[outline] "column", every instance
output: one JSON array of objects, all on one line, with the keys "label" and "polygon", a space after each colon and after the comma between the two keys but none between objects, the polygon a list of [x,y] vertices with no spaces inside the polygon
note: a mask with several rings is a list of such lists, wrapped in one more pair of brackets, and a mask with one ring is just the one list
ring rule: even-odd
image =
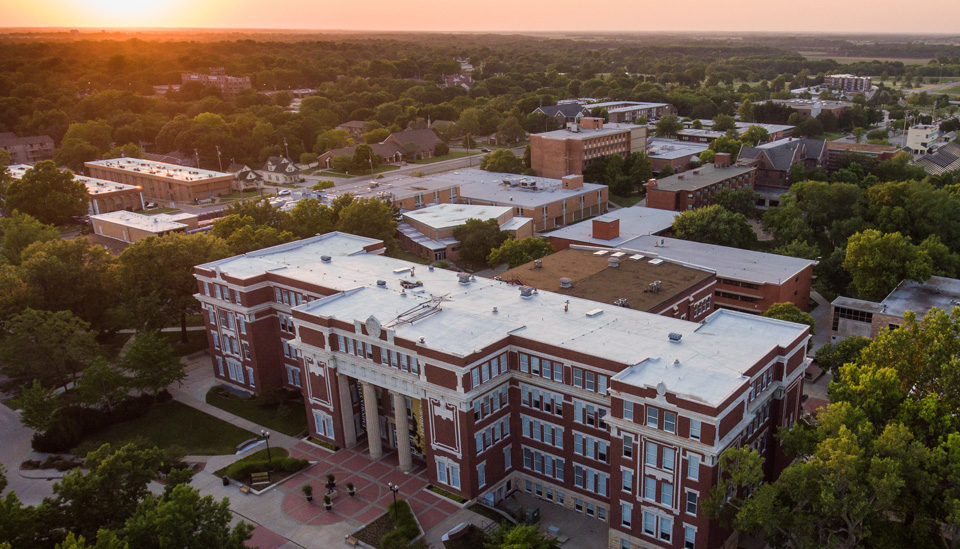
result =
[{"label": "column", "polygon": [[340,407],[340,412],[344,435],[344,447],[348,448],[356,445],[357,441],[356,427],[355,426],[352,401],[349,389],[349,378],[343,374],[337,373],[337,381],[339,389]]},{"label": "column", "polygon": [[369,450],[371,458],[379,460],[382,456],[382,445],[375,387],[367,382],[361,382],[363,392],[367,434]]},{"label": "column", "polygon": [[406,412],[405,400],[403,395],[395,392],[391,392],[394,407],[396,431],[397,435],[397,448],[399,463],[399,469],[404,472],[409,471],[412,467],[411,451],[409,437],[409,423]]}]

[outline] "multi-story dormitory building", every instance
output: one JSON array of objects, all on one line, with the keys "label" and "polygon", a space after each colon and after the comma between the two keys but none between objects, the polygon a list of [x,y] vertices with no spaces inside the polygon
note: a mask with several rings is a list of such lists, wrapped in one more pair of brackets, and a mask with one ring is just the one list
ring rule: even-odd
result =
[{"label": "multi-story dormitory building", "polygon": [[773,438],[778,429],[791,427],[799,413],[809,327],[722,309],[695,323],[415,264],[383,256],[381,241],[337,233],[331,233],[198,266],[196,275],[210,339],[213,369],[223,382],[255,392],[277,385],[303,390],[312,435],[342,447],[364,444],[374,459],[396,450],[401,469],[409,469],[414,461],[427,467],[432,482],[454,493],[495,503],[518,489],[609,524],[610,548],[720,548],[731,534],[706,518],[701,504],[717,480],[718,455],[727,448],[749,444],[765,455],[768,478],[774,478],[788,462]]}]

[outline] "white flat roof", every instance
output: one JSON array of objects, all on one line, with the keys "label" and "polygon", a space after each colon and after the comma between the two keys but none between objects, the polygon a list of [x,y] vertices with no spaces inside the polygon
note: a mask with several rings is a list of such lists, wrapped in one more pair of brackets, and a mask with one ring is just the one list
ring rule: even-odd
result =
[{"label": "white flat roof", "polygon": [[108,222],[128,227],[139,230],[157,233],[161,233],[180,229],[184,229],[188,226],[175,220],[164,214],[154,215],[150,216],[132,212],[121,210],[112,212],[90,216],[91,220],[102,221]]},{"label": "white flat roof", "polygon": [[233,174],[226,173],[141,159],[131,158],[117,158],[88,162],[84,163],[89,166],[99,166],[151,175],[184,181],[192,181],[224,177],[233,177]]},{"label": "white flat roof", "polygon": [[[648,256],[658,256],[716,271],[718,278],[726,278],[762,284],[767,283],[777,284],[794,277],[808,266],[816,264],[816,261],[773,254],[678,239],[655,236],[639,236],[621,243],[620,247],[627,250],[640,252]],[[664,246],[657,246],[662,241]]]},{"label": "white flat roof", "polygon": [[[125,184],[111,181],[74,174],[74,179],[84,184],[88,195],[93,196],[115,192],[130,190],[140,190],[140,187]],[[7,166],[8,171],[13,179],[21,179],[26,171],[34,167],[32,166],[21,164]]]},{"label": "white flat roof", "polygon": [[692,155],[698,155],[708,148],[707,144],[703,143],[684,141],[679,141],[674,139],[654,138],[648,138],[647,143],[647,154],[649,158],[668,159],[674,159]]},{"label": "white flat roof", "polygon": [[[604,127],[600,129],[585,129],[581,127],[577,132],[570,129],[563,129],[535,134],[537,136],[549,139],[567,139],[584,140],[600,136],[618,134],[638,128],[645,128],[645,125],[618,123],[604,123]],[[598,105],[585,105],[592,108]]]},{"label": "white flat roof", "polygon": [[[468,169],[455,172],[448,172],[431,177],[435,180],[459,184],[461,198],[488,201],[502,206],[538,207],[564,199],[578,196],[603,189],[604,185],[584,183],[582,188],[572,189],[563,189],[561,180],[541,177],[491,172],[478,169]],[[518,185],[505,184],[504,181],[511,181]],[[524,181],[528,187],[522,186]],[[574,204],[573,208],[580,207]]]},{"label": "white flat roof", "polygon": [[437,230],[457,227],[464,224],[468,219],[479,219],[483,221],[491,219],[496,219],[512,211],[512,208],[503,206],[479,205],[449,204],[444,203],[431,206],[421,209],[402,213],[404,218],[418,222]]},{"label": "white flat roof", "polygon": [[[585,244],[613,247],[618,247],[625,242],[638,236],[655,234],[670,228],[679,212],[639,206],[634,206],[611,211],[599,217],[579,222],[548,233],[547,236],[574,241]],[[619,220],[619,237],[608,240],[593,237],[593,220]]]},{"label": "white flat roof", "polygon": [[[337,233],[331,233],[199,266],[242,279],[256,276],[266,271],[306,283],[343,291],[296,307],[300,311],[325,318],[334,318],[351,323],[373,316],[402,339],[422,342],[420,346],[456,356],[466,356],[477,352],[511,335],[624,364],[623,381],[643,387],[664,383],[668,391],[715,407],[749,382],[744,372],[779,347],[786,347],[805,333],[806,326],[720,309],[699,324],[544,291],[523,299],[515,285],[478,277],[468,284],[460,284],[456,273],[362,252],[362,247],[374,241]],[[437,313],[412,323],[396,322],[401,314],[436,297],[444,296]],[[423,285],[411,291],[401,291],[400,280],[417,280]],[[683,334],[681,342],[671,342],[669,333]],[[386,280],[386,288],[377,287],[377,280]],[[333,257],[329,263],[321,260],[322,254]]]}]

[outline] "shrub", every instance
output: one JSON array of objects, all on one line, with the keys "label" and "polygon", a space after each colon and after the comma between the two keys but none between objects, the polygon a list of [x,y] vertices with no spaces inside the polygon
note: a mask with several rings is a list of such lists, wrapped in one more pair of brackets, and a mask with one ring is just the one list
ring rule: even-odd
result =
[{"label": "shrub", "polygon": [[407,549],[410,543],[411,539],[404,535],[404,533],[399,530],[395,530],[383,536],[379,545],[380,549]]},{"label": "shrub", "polygon": [[280,462],[280,468],[285,472],[293,473],[301,470],[305,468],[310,464],[306,459],[286,458]]}]

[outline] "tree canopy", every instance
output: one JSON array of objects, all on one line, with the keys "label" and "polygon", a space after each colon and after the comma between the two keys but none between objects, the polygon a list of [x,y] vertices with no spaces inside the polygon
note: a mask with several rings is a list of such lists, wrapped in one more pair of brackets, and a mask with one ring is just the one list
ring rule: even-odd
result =
[{"label": "tree canopy", "polygon": [[719,205],[712,205],[705,207],[686,211],[677,216],[673,224],[674,233],[679,238],[712,244],[750,249],[755,246],[757,239],[756,234],[747,222],[743,214],[735,213]]},{"label": "tree canopy", "polygon": [[12,181],[7,185],[4,204],[9,211],[18,210],[48,224],[61,224],[73,217],[85,215],[89,201],[85,185],[74,179],[71,171],[60,171],[52,161],[42,161],[26,171],[21,178]]}]

